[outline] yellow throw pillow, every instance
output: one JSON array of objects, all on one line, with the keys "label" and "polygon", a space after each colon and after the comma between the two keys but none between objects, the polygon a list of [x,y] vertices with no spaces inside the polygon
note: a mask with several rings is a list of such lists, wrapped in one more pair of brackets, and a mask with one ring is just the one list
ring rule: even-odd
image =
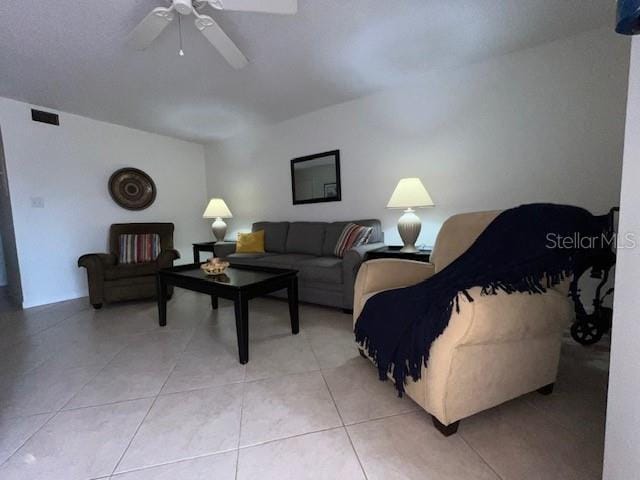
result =
[{"label": "yellow throw pillow", "polygon": [[265,233],[263,229],[252,233],[238,233],[237,236],[236,253],[265,253],[264,244],[264,237]]}]

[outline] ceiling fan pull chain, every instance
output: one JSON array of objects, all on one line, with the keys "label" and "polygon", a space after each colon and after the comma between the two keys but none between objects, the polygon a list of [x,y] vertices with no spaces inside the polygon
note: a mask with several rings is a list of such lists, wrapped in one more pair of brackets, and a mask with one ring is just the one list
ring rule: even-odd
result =
[{"label": "ceiling fan pull chain", "polygon": [[179,14],[178,19],[179,39],[179,54],[180,56],[184,56],[183,46],[183,42],[181,24],[181,19]]}]

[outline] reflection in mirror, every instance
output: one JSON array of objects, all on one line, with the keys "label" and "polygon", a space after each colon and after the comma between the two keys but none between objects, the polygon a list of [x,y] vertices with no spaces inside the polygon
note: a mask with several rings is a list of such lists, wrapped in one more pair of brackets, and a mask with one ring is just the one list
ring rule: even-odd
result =
[{"label": "reflection in mirror", "polygon": [[293,195],[293,205],[299,204],[336,201],[341,201],[341,196],[339,150],[293,159],[291,163],[292,187]]}]

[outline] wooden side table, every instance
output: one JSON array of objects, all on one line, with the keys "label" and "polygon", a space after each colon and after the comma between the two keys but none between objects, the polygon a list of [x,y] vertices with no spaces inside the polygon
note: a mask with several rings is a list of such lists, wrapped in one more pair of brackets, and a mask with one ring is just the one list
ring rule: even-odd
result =
[{"label": "wooden side table", "polygon": [[[209,252],[216,256],[224,257],[229,253],[233,253],[235,249],[236,242],[226,241],[221,242],[207,242],[193,243],[193,253],[194,263],[200,263],[200,252]],[[216,247],[219,250],[216,253]],[[231,249],[229,252],[229,247]]]},{"label": "wooden side table", "polygon": [[390,258],[428,262],[430,261],[430,256],[433,250],[421,250],[417,252],[410,253],[406,252],[401,252],[401,246],[386,246],[374,250],[368,251],[364,260],[369,260],[383,258]]},{"label": "wooden side table", "polygon": [[198,243],[192,243],[193,251],[193,259],[196,264],[200,263],[200,252],[209,252],[214,253],[214,246],[216,242],[202,242]]}]

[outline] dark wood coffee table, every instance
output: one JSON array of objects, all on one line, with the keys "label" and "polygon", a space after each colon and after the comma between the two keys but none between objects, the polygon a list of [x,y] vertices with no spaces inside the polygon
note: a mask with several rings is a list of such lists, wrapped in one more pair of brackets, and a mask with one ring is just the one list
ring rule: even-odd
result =
[{"label": "dark wood coffee table", "polygon": [[248,301],[253,298],[266,295],[287,288],[291,327],[294,335],[299,333],[298,299],[298,285],[297,270],[282,269],[267,267],[256,267],[234,266],[229,267],[224,274],[216,276],[207,276],[200,268],[200,264],[191,264],[161,270],[157,275],[157,284],[159,320],[159,326],[167,326],[166,309],[168,297],[167,290],[169,285],[205,294],[210,296],[212,308],[217,309],[219,297],[234,301],[237,338],[240,364],[246,364],[249,358],[248,309]]}]

